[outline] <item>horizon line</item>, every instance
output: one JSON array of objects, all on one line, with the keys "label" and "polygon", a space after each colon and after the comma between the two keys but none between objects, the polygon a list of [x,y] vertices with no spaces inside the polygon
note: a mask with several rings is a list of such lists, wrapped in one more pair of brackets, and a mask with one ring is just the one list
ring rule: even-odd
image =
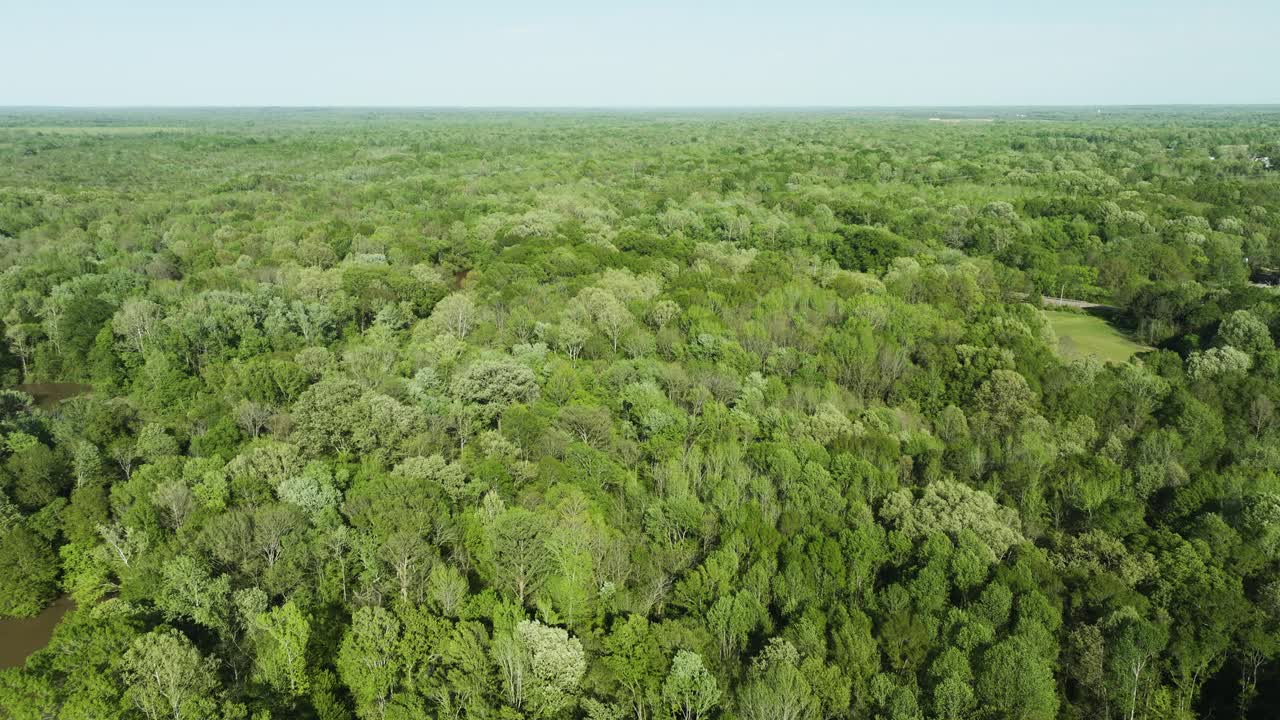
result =
[{"label": "horizon line", "polygon": [[1280,108],[1280,101],[1272,102],[1143,102],[1121,103],[1056,103],[878,104],[856,105],[822,104],[711,104],[705,105],[683,104],[578,104],[545,105],[465,104],[441,105],[386,104],[99,104],[0,104],[0,110],[209,110],[264,110],[287,109],[310,110],[328,109],[337,110],[543,110],[845,110],[911,110],[934,109],[1066,109],[1197,108],[1217,107]]}]

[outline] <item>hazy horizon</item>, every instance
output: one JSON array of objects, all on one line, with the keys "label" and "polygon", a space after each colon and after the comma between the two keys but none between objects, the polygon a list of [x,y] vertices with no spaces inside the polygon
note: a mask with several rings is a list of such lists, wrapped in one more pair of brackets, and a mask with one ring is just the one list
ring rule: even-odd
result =
[{"label": "hazy horizon", "polygon": [[1280,89],[1270,76],[1280,57],[1269,30],[1280,23],[1280,6],[1260,0],[1228,0],[1212,8],[1190,0],[1082,0],[1069,7],[1034,7],[1006,0],[913,0],[885,8],[874,3],[801,0],[792,3],[666,2],[599,4],[570,0],[529,5],[503,0],[487,0],[462,7],[402,0],[370,0],[357,8],[334,2],[231,0],[206,7],[151,1],[50,0],[8,9],[0,62],[12,70],[0,86],[0,107],[206,107],[655,108],[852,108],[1216,105],[1280,104]]},{"label": "hazy horizon", "polygon": [[115,111],[148,110],[416,110],[443,111],[649,111],[813,111],[950,110],[997,110],[1038,109],[1071,110],[1095,109],[1109,110],[1210,108],[1280,108],[1279,102],[1083,103],[1079,104],[967,103],[943,104],[930,103],[895,105],[683,105],[500,105],[362,104],[157,104],[115,105],[109,104],[0,104],[0,110],[111,110]]}]

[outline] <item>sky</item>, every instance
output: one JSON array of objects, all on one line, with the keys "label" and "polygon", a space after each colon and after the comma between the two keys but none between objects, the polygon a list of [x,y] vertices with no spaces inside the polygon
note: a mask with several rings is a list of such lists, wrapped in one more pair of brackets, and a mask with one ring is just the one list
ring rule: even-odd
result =
[{"label": "sky", "polygon": [[0,0],[0,105],[123,106],[743,107],[1280,103],[1280,0],[824,0],[643,2],[598,0],[416,0],[220,0]]}]

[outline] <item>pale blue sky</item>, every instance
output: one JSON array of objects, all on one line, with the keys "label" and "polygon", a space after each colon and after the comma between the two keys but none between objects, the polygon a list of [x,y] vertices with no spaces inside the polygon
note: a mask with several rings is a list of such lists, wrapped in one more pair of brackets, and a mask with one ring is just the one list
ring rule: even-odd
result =
[{"label": "pale blue sky", "polygon": [[400,105],[433,106],[818,106],[1013,104],[1280,103],[1280,0],[911,0],[880,2],[819,0],[646,2],[477,0],[472,2],[280,0],[0,0],[0,105]]}]

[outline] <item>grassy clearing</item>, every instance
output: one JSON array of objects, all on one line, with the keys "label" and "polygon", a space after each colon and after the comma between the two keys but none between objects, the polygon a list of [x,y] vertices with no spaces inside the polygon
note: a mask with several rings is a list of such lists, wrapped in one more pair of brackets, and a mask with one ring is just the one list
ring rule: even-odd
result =
[{"label": "grassy clearing", "polygon": [[1104,319],[1083,313],[1049,310],[1044,310],[1046,316],[1059,339],[1059,350],[1064,356],[1073,357],[1092,355],[1101,360],[1119,363],[1128,361],[1133,354],[1150,348],[1135,342]]}]

